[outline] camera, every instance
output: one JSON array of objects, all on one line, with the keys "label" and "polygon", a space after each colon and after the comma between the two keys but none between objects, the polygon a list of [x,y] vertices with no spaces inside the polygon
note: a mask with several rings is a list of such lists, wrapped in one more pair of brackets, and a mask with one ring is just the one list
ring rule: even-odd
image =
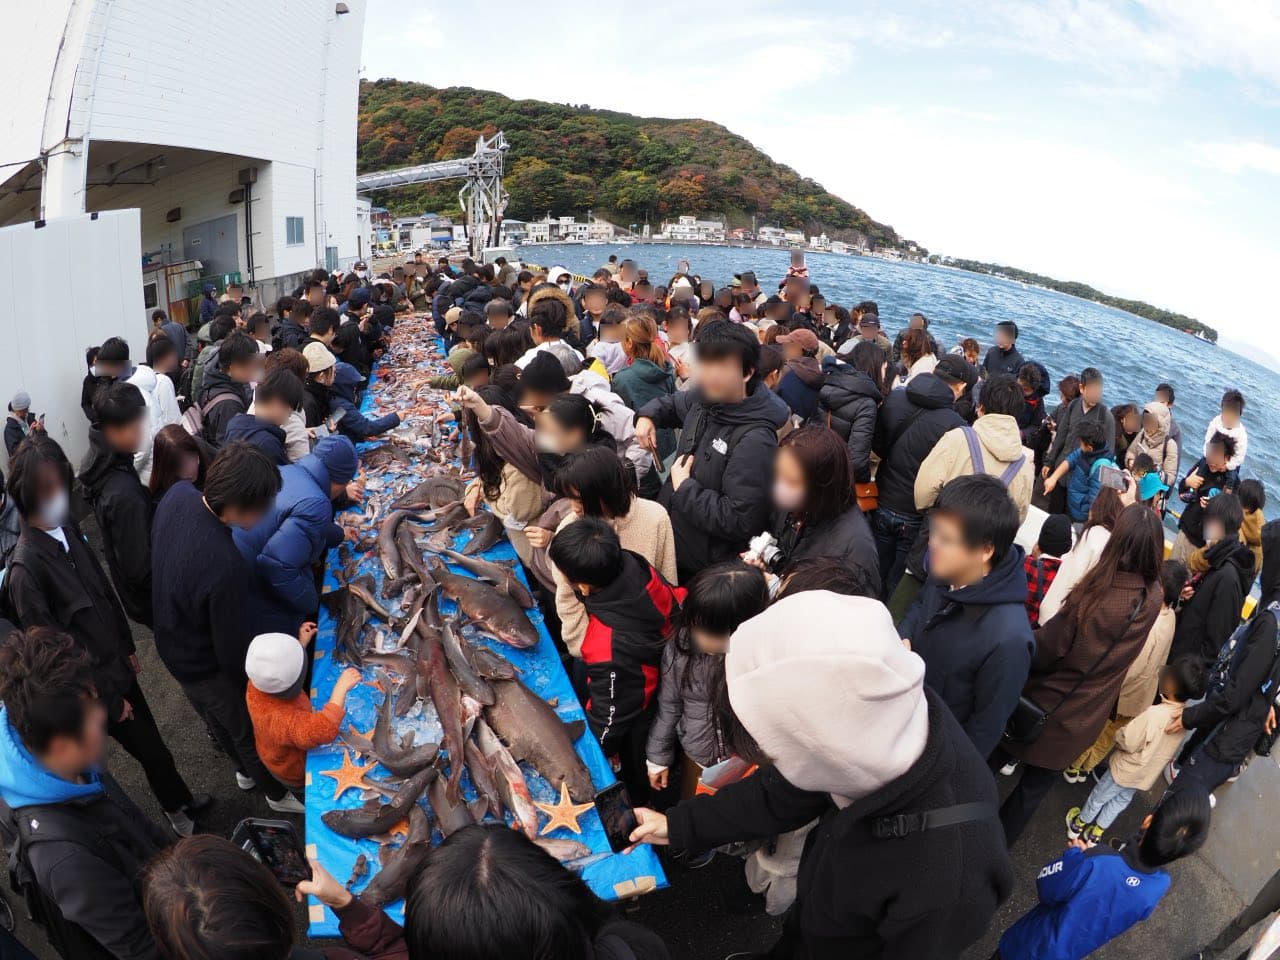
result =
[{"label": "camera", "polygon": [[759,534],[749,541],[749,548],[743,559],[757,559],[767,568],[771,570],[781,558],[782,552],[779,547],[777,539],[767,531]]}]

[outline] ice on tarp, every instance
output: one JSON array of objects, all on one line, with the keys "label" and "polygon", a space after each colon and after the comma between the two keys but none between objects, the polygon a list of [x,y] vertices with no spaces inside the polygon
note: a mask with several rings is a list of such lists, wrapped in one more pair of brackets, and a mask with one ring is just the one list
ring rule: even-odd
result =
[{"label": "ice on tarp", "polygon": [[[350,888],[357,894],[366,887],[379,868],[379,843],[370,839],[356,840],[337,835],[320,820],[327,810],[358,807],[364,802],[359,791],[351,789],[334,801],[335,781],[321,772],[341,768],[345,748],[339,741],[309,752],[306,765],[305,841],[309,851],[340,882],[347,882],[359,853],[367,856],[370,872]],[[580,818],[581,836],[562,828],[552,832],[549,837],[576,840],[588,846],[593,854],[572,865],[597,896],[610,901],[667,886],[657,855],[647,846],[626,854],[613,854],[597,814],[591,809]],[[526,611],[540,635],[536,647],[520,651],[463,627],[467,638],[484,643],[514,664],[521,681],[549,703],[566,723],[586,718],[544,623],[540,610]],[[334,660],[335,619],[322,604],[315,646],[311,696],[317,708],[326,702],[341,671],[348,665]],[[372,668],[363,670],[364,681],[349,693],[344,728],[371,736],[383,695]],[[398,738],[413,730],[415,743],[440,742],[441,728],[432,704],[417,705],[405,718],[393,718],[393,733]],[[369,494],[386,504],[413,487],[422,477],[407,471],[367,476]],[[587,767],[597,790],[615,782],[615,777],[601,750],[588,731],[574,745]],[[337,916],[311,898],[308,931],[311,937],[337,937],[339,932]],[[520,763],[534,801],[556,802],[559,793],[526,763]],[[528,586],[529,581],[510,544],[505,538],[479,555],[492,562],[514,561],[515,575]],[[385,576],[375,550],[356,556],[358,574],[371,574],[380,591]],[[326,558],[325,590],[339,587],[335,574],[341,566],[336,549]],[[366,414],[373,410],[379,387],[375,373],[361,405]],[[403,923],[403,901],[386,906],[387,915]],[[370,622],[392,642],[396,640],[394,629],[372,618]],[[394,617],[405,616],[398,599],[384,602]],[[467,776],[461,782],[468,801],[477,795]],[[456,603],[441,597],[441,613],[454,613]],[[473,534],[465,532],[454,538],[454,549],[460,549]],[[390,779],[389,773],[379,766],[369,775],[374,779]],[[433,820],[433,844],[443,840]],[[450,570],[465,577],[471,574],[446,562]],[[374,440],[357,449],[372,449],[382,441]],[[422,804],[429,813],[431,807],[424,796]],[[423,469],[433,464],[423,456]]]}]

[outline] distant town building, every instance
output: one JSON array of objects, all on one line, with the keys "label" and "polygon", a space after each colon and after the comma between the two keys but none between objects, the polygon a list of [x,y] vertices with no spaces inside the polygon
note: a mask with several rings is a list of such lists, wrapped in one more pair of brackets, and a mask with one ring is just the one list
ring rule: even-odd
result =
[{"label": "distant town building", "polygon": [[809,237],[809,248],[819,251],[830,251],[832,242],[824,232],[819,235]]},{"label": "distant town building", "polygon": [[806,237],[803,231],[797,230],[784,231],[783,237],[783,241],[786,245],[795,246],[802,246],[806,244]]},{"label": "distant town building", "polygon": [[723,242],[725,238],[725,225],[722,221],[702,220],[690,215],[683,215],[673,222],[664,222],[659,238],[683,242]]},{"label": "distant town building", "polygon": [[581,243],[589,241],[607,241],[615,238],[616,228],[612,223],[590,215],[586,221],[578,221],[575,217],[569,216],[553,217],[549,213],[541,220],[531,221],[523,225],[525,234],[521,242],[530,243]]},{"label": "distant town building", "polygon": [[756,233],[758,241],[769,243],[776,246],[784,243],[786,238],[786,231],[780,228],[769,226],[762,226],[757,229]]},{"label": "distant town building", "polygon": [[399,250],[406,251],[436,246],[448,246],[453,240],[453,222],[450,218],[431,213],[425,213],[419,216],[397,218],[392,223],[390,233]]}]

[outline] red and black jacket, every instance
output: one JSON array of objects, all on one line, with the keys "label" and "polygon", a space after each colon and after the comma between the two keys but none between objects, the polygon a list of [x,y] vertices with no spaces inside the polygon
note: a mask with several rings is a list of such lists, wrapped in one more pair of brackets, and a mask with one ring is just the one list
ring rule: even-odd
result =
[{"label": "red and black jacket", "polygon": [[642,557],[630,551],[623,551],[623,573],[611,586],[579,597],[589,617],[580,654],[586,668],[589,698],[586,706],[587,718],[594,736],[602,743],[610,736],[618,736],[644,713],[656,693],[662,654],[672,627],[672,617],[687,591],[672,586]]}]

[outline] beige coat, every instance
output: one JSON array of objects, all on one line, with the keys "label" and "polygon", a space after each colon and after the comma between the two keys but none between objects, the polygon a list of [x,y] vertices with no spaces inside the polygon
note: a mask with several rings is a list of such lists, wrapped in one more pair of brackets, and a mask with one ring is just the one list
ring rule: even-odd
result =
[{"label": "beige coat", "polygon": [[1176,615],[1172,609],[1165,605],[1160,611],[1148,635],[1142,651],[1129,669],[1121,688],[1116,708],[1116,715],[1123,717],[1138,717],[1154,702],[1158,688],[1160,669],[1167,661],[1176,626]]},{"label": "beige coat", "polygon": [[1182,733],[1168,734],[1165,729],[1181,705],[1165,701],[1148,708],[1118,732],[1115,750],[1107,763],[1114,781],[1121,787],[1130,787],[1143,791],[1150,789],[1157,781],[1167,763],[1175,757],[1180,748],[1183,737]]},{"label": "beige coat", "polygon": [[1095,526],[1088,529],[1063,558],[1057,574],[1042,601],[1040,611],[1040,624],[1047,623],[1061,608],[1069,592],[1096,563],[1112,534],[1103,526]]},{"label": "beige coat", "polygon": [[[633,498],[631,509],[626,516],[611,521],[622,547],[643,556],[671,585],[677,583],[674,537],[670,519],[665,509],[655,501]],[[548,562],[555,584],[556,609],[561,621],[561,636],[568,651],[575,657],[579,656],[588,620],[588,616],[569,582],[559,570]],[[578,518],[571,513],[558,524],[557,533]]]},{"label": "beige coat", "polygon": [[[498,498],[491,500],[481,492],[481,497],[491,512],[504,521],[505,531],[522,563],[529,567],[531,548],[523,531],[506,524],[508,518],[526,524],[535,520],[543,513],[545,493],[541,485],[527,477],[508,462],[503,466]],[[472,485],[481,485],[478,477]]]},{"label": "beige coat", "polygon": [[1157,418],[1158,426],[1154,434],[1148,434],[1144,427],[1135,437],[1125,452],[1125,466],[1131,469],[1136,456],[1145,452],[1154,462],[1163,482],[1171,484],[1176,481],[1178,475],[1179,455],[1177,443],[1168,436],[1172,418],[1169,409],[1164,403],[1153,401],[1145,404],[1144,413],[1152,413]]},{"label": "beige coat", "polygon": [[[1034,477],[1034,456],[1022,446],[1017,421],[1009,415],[989,414],[978,419],[973,426],[983,454],[983,471],[998,477],[1020,456],[1025,457],[1023,465],[1008,487],[1009,493],[1018,508],[1020,520],[1025,520],[1031,500]],[[917,509],[922,510],[932,506],[943,486],[953,478],[975,474],[965,434],[961,428],[955,428],[944,434],[921,464],[915,480],[914,496]]]}]

